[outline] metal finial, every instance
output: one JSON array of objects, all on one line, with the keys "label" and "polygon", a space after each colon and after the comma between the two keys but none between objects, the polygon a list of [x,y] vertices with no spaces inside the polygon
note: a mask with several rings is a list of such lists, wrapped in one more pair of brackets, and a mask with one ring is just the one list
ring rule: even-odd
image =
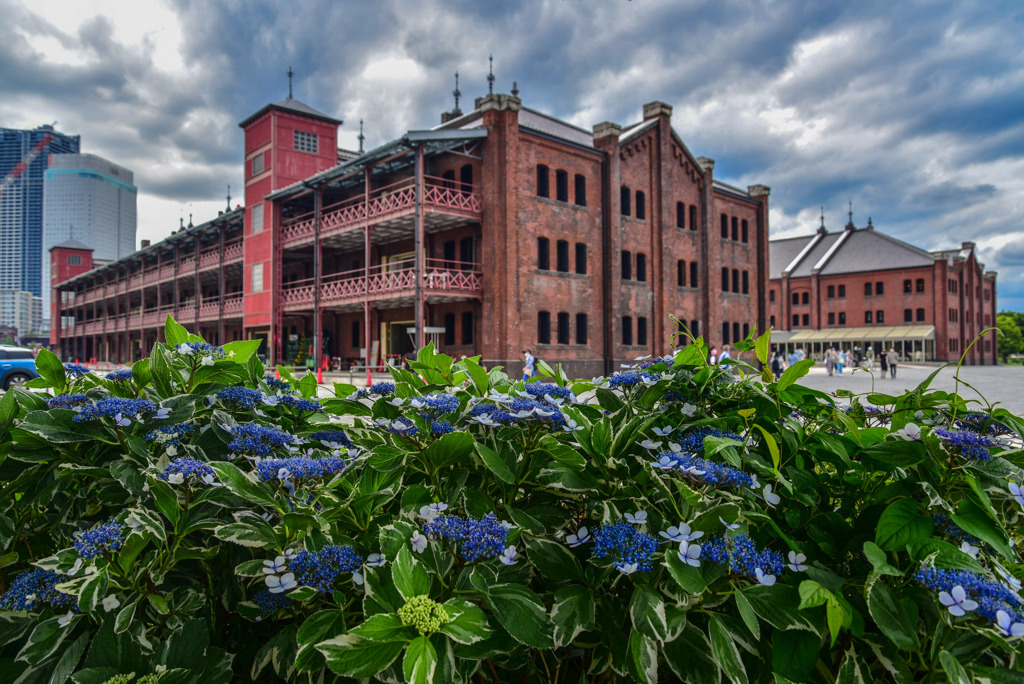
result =
[{"label": "metal finial", "polygon": [[852,201],[853,200],[849,201],[849,212],[848,210],[849,224],[853,226],[852,213]]},{"label": "metal finial", "polygon": [[230,185],[228,185],[227,188],[227,194],[226,199],[227,203],[226,207],[226,211],[231,211],[230,201],[231,201],[230,189]]},{"label": "metal finial", "polygon": [[290,65],[287,74],[289,81],[289,92],[288,96],[291,100],[293,97],[292,78],[293,80],[294,73]]},{"label": "metal finial", "polygon": [[360,130],[358,138],[359,143],[359,147],[358,151],[363,154],[364,148],[364,143],[365,137],[363,133],[363,123],[364,123],[362,119],[360,119]]},{"label": "metal finial", "polygon": [[821,228],[825,228],[824,218],[823,209],[823,205],[821,208],[820,222],[820,226]]},{"label": "metal finial", "polygon": [[489,55],[489,75],[487,76],[489,95],[493,95],[493,86],[495,78],[493,72],[493,55]]},{"label": "metal finial", "polygon": [[455,89],[452,93],[454,97],[454,110],[459,110],[459,99],[461,95],[458,84],[459,76],[458,72],[456,70],[455,75]]},{"label": "metal finial", "polygon": [[179,229],[184,229],[184,222],[183,215],[179,217]]},{"label": "metal finial", "polygon": [[519,92],[516,81],[513,82],[513,87],[511,91],[511,93],[514,97],[518,98],[519,94]]}]

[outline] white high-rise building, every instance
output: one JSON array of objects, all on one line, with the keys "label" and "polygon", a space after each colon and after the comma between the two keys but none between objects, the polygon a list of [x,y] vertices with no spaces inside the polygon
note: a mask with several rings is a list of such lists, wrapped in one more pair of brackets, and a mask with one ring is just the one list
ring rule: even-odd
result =
[{"label": "white high-rise building", "polygon": [[39,256],[46,261],[41,272],[47,274],[43,288],[44,310],[48,310],[49,294],[49,249],[69,239],[74,239],[94,249],[94,261],[102,263],[122,258],[136,251],[137,209],[137,189],[133,184],[133,173],[129,170],[93,154],[52,154],[44,177],[43,210],[43,253]]}]

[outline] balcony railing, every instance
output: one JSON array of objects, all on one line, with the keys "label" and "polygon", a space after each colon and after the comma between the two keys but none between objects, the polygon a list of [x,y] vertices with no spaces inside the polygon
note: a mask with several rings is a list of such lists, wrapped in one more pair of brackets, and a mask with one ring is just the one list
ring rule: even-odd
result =
[{"label": "balcony railing", "polygon": [[[416,285],[416,274],[414,268],[414,260],[404,260],[330,275],[322,278],[320,286],[320,305],[330,305],[360,300],[364,297],[377,298],[412,295]],[[475,263],[449,261],[437,259],[427,259],[422,277],[422,285],[427,295],[462,295],[477,296],[482,292],[482,275]],[[286,307],[313,305],[315,285],[312,278],[284,284],[281,303]]]},{"label": "balcony railing", "polygon": [[[367,222],[379,222],[415,208],[415,179],[405,179],[391,185],[376,189],[368,197],[360,195],[326,207],[322,210],[320,231],[322,237],[360,226]],[[477,186],[434,177],[425,177],[422,206],[427,211],[478,217],[481,212],[481,202]],[[281,236],[285,243],[301,242],[312,237],[314,233],[314,215],[310,213],[283,220]]]}]

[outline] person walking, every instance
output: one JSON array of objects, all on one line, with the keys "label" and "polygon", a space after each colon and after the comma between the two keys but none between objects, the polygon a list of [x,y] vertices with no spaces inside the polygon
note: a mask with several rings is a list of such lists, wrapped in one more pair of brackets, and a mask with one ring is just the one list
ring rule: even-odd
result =
[{"label": "person walking", "polygon": [[847,353],[844,349],[838,352],[837,369],[837,373],[840,377],[843,373],[843,368],[846,363],[847,359]]},{"label": "person walking", "polygon": [[835,352],[833,348],[830,348],[825,351],[825,362],[827,373],[830,377],[833,375],[835,367]]},{"label": "person walking", "polygon": [[729,345],[724,345],[721,353],[718,358],[718,364],[723,366],[726,370],[730,370],[732,368],[732,364],[725,363],[726,360],[731,358],[730,347]]},{"label": "person walking", "polygon": [[719,351],[717,347],[712,347],[708,360],[711,365],[716,365],[719,360]]},{"label": "person walking", "polygon": [[881,374],[880,378],[885,379],[888,371],[888,355],[885,349],[883,347],[878,354],[879,363]]},{"label": "person walking", "polygon": [[899,361],[899,355],[893,346],[889,351],[887,355],[887,360],[891,378],[895,379],[896,375],[897,365]]},{"label": "person walking", "polygon": [[783,358],[781,352],[775,351],[771,359],[771,366],[772,372],[776,378],[780,377],[783,372]]},{"label": "person walking", "polygon": [[525,381],[532,377],[536,374],[535,363],[535,358],[532,354],[531,350],[529,349],[523,351],[524,357],[523,381]]}]

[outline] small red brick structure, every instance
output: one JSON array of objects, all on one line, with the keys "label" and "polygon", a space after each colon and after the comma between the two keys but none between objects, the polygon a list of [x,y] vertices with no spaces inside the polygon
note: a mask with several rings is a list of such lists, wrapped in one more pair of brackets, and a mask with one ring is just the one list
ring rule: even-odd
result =
[{"label": "small red brick structure", "polygon": [[717,346],[767,327],[768,235],[768,188],[759,184],[742,191],[713,179],[714,161],[693,155],[671,126],[672,107],[659,101],[644,106],[642,121],[625,126],[604,122],[587,131],[523,106],[516,95],[494,94],[478,99],[472,112],[446,111],[438,128],[412,131],[373,150],[356,152],[337,150],[337,120],[291,98],[267,106],[240,123],[245,132],[245,206],[199,226],[192,226],[113,264],[62,283],[58,289],[75,293],[74,325],[58,330],[64,346],[80,356],[121,360],[158,340],[167,311],[218,344],[243,337],[264,339],[263,353],[271,362],[289,364],[330,357],[344,365],[400,358],[430,341],[450,356],[482,354],[485,363],[519,370],[526,347],[547,362],[564,362],[571,375],[603,375],[636,356],[666,353],[679,343],[670,314]]},{"label": "small red brick structure", "polygon": [[[974,243],[963,242],[960,249],[927,252],[875,230],[870,218],[867,227],[856,228],[851,220],[842,231],[828,232],[822,224],[814,235],[771,241],[770,324],[784,332],[772,336],[787,347],[802,347],[813,356],[821,357],[822,350],[833,347],[865,353],[895,347],[903,360],[930,361],[957,361],[980,332],[996,324],[996,272],[986,270],[977,260]],[[996,335],[990,332],[971,347],[964,362],[974,365],[998,363]]]}]

